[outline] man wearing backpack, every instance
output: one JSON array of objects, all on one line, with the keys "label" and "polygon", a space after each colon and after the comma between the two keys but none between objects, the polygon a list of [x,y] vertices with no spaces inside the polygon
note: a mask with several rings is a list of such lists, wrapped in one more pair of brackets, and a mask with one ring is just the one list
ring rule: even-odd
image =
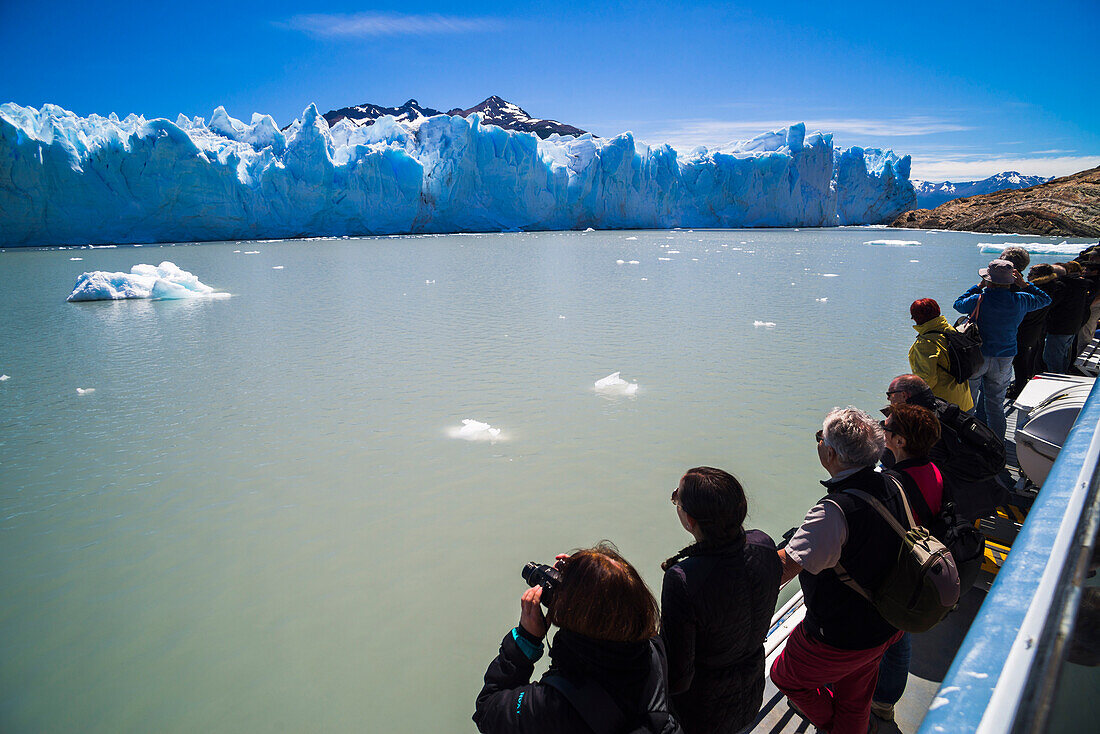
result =
[{"label": "man wearing backpack", "polygon": [[1051,305],[1051,298],[1035,285],[1027,282],[1009,260],[995,259],[978,271],[981,281],[961,295],[953,304],[956,311],[968,315],[977,311],[976,322],[982,336],[982,353],[985,358],[983,366],[970,379],[970,390],[977,409],[976,416],[988,425],[1003,443],[1005,437],[1006,421],[1004,402],[1013,376],[1013,359],[1017,352],[1017,330],[1026,313]]},{"label": "man wearing backpack", "polygon": [[957,404],[963,411],[970,411],[974,407],[968,380],[969,374],[959,382],[952,373],[952,361],[949,353],[948,334],[958,333],[941,313],[939,305],[933,298],[916,299],[911,305],[910,310],[917,336],[909,352],[909,362],[913,373],[921,377],[936,396],[950,403]]},{"label": "man wearing backpack", "polygon": [[884,449],[884,432],[877,422],[863,412],[851,407],[830,411],[816,435],[818,459],[831,477],[823,483],[828,494],[812,508],[785,548],[778,550],[785,582],[798,574],[807,610],[804,621],[791,632],[784,649],[771,668],[771,681],[786,695],[797,710],[814,725],[833,734],[866,734],[869,722],[871,698],[876,685],[879,662],[886,648],[902,637],[900,631],[884,619],[870,601],[842,580],[847,575],[865,589],[877,589],[898,564],[901,539],[869,503],[844,490],[861,490],[883,504],[902,524],[906,522],[899,487],[874,468]]}]

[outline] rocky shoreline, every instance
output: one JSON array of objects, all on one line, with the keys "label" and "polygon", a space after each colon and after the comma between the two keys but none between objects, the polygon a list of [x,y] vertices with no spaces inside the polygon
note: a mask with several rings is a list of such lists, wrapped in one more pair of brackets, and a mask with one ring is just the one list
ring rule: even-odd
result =
[{"label": "rocky shoreline", "polygon": [[892,227],[922,229],[943,229],[990,233],[1015,233],[1051,236],[1100,237],[1100,167],[1092,169],[1024,189],[1002,191],[949,201],[934,209],[918,209],[902,213],[891,223]]}]

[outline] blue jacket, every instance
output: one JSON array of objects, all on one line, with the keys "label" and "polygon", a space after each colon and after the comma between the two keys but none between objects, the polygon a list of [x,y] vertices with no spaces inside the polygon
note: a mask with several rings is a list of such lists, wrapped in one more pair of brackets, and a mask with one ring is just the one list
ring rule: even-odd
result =
[{"label": "blue jacket", "polygon": [[984,288],[980,285],[973,286],[954,302],[955,311],[968,315],[972,313],[981,298],[977,321],[982,338],[982,354],[987,357],[1011,357],[1017,355],[1017,330],[1026,313],[1049,306],[1051,302],[1051,297],[1031,283],[1026,283],[1024,289],[1018,291],[1001,288]]}]

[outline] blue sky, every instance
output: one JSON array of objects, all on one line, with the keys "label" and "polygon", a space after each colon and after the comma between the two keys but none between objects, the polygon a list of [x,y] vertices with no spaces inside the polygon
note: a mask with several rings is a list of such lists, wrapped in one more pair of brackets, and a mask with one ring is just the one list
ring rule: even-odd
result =
[{"label": "blue sky", "polygon": [[220,103],[236,118],[263,111],[286,125],[312,101],[323,111],[366,101],[395,107],[411,97],[437,110],[470,106],[496,93],[538,117],[552,117],[607,137],[629,129],[645,142],[718,145],[798,121],[835,135],[836,144],[887,147],[914,155],[913,178],[965,180],[1013,169],[1029,174],[1062,175],[1100,164],[1099,0],[904,3],[702,2],[418,2],[287,2],[280,0],[208,3],[24,2],[0,0],[0,101],[36,106],[52,102],[80,114],[208,115]]}]

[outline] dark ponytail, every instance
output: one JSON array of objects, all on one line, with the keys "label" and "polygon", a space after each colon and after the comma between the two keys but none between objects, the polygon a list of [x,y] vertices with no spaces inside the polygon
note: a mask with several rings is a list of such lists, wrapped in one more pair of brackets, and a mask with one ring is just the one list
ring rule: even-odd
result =
[{"label": "dark ponytail", "polygon": [[743,526],[747,513],[747,501],[743,488],[735,477],[720,469],[709,467],[696,467],[687,471],[680,484],[679,503],[684,512],[698,523],[703,539],[684,548],[680,552],[664,561],[661,566],[664,571],[695,553],[723,546],[740,537],[744,533]]}]

